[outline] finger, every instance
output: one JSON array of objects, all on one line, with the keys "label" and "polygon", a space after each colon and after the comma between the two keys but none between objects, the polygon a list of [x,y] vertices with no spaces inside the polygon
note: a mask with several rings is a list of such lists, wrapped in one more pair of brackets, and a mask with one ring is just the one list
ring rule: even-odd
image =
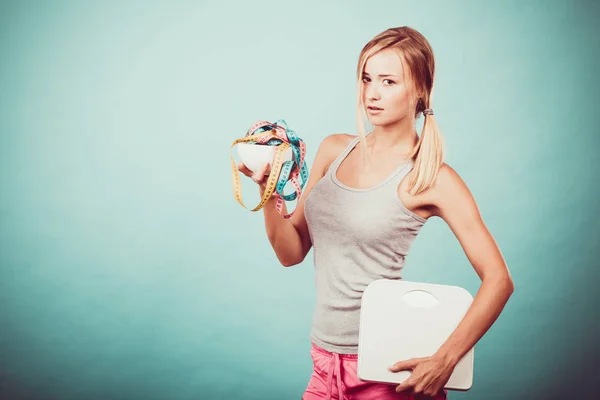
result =
[{"label": "finger", "polygon": [[249,169],[244,163],[240,162],[237,166],[238,170],[243,174],[247,176],[251,176],[252,174],[252,173]]},{"label": "finger", "polygon": [[425,390],[421,392],[423,393],[418,393],[414,392],[414,399],[417,400],[431,400],[431,399],[436,397],[436,396],[440,395],[440,392],[434,393],[430,391]]},{"label": "finger", "polygon": [[268,175],[270,172],[270,165],[269,163],[265,163],[261,169],[260,172],[262,175]]},{"label": "finger", "polygon": [[412,359],[400,361],[394,364],[388,368],[391,372],[396,372],[404,370],[411,370],[415,368],[418,363],[419,359],[414,358]]},{"label": "finger", "polygon": [[416,383],[418,384],[414,385],[413,390],[414,393],[420,395],[424,394],[423,386],[425,386],[421,383]]},{"label": "finger", "polygon": [[264,175],[260,174],[253,174],[251,177],[252,180],[258,184],[262,183],[262,178],[263,180]]},{"label": "finger", "polygon": [[253,175],[253,181],[254,179],[256,183],[261,184],[265,183],[268,178],[268,175],[265,175],[265,169],[263,165],[263,168],[257,169],[257,170]]},{"label": "finger", "polygon": [[399,385],[397,386],[395,390],[396,392],[400,392],[411,389],[414,387],[414,381],[409,378],[408,378]]},{"label": "finger", "polygon": [[424,390],[423,393],[426,396],[430,397],[434,397],[442,393],[440,391],[428,390]]}]

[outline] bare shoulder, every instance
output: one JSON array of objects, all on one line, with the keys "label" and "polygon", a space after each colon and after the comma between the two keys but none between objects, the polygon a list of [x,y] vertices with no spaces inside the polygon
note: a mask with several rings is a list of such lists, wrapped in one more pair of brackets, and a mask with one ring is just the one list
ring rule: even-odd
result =
[{"label": "bare shoulder", "polygon": [[319,161],[323,163],[324,165],[329,166],[335,159],[357,136],[343,133],[335,133],[327,136],[323,139],[319,147],[316,157],[320,159]]},{"label": "bare shoulder", "polygon": [[339,150],[342,150],[352,142],[357,136],[343,133],[336,133],[328,135],[324,138],[321,144],[321,148],[328,153],[332,152],[334,153],[337,151],[339,155]]},{"label": "bare shoulder", "polygon": [[428,195],[430,202],[436,211],[435,214],[443,218],[445,214],[454,209],[460,208],[475,209],[476,207],[475,201],[470,190],[465,182],[456,170],[446,163],[443,163],[438,172],[435,183]]},{"label": "bare shoulder", "polygon": [[439,191],[450,190],[457,190],[462,186],[466,187],[466,185],[456,170],[446,163],[443,163],[440,168],[437,176],[436,183],[434,187]]}]

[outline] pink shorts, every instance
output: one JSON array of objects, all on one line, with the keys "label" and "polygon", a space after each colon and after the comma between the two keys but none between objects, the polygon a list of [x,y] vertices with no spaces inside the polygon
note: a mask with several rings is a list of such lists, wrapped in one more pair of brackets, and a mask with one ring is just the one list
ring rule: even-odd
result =
[{"label": "pink shorts", "polygon": [[312,343],[310,354],[313,360],[313,372],[302,398],[304,400],[376,400],[415,400],[419,399],[446,400],[446,391],[434,397],[422,395],[416,397],[411,393],[395,393],[396,384],[388,384],[362,381],[357,376],[358,354],[340,354],[330,352]]}]

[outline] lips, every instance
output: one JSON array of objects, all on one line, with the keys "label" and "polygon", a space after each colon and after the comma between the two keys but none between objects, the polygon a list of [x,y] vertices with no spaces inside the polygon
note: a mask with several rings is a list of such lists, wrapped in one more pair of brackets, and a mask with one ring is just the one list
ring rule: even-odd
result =
[{"label": "lips", "polygon": [[383,109],[378,107],[372,106],[368,106],[367,108],[371,110],[383,110]]}]

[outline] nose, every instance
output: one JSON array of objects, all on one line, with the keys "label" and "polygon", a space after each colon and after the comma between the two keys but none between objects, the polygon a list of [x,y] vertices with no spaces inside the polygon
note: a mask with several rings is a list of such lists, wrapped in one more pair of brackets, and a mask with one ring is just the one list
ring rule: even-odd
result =
[{"label": "nose", "polygon": [[370,84],[366,86],[365,90],[367,99],[371,102],[372,101],[378,100],[380,97],[378,86],[370,82]]}]

